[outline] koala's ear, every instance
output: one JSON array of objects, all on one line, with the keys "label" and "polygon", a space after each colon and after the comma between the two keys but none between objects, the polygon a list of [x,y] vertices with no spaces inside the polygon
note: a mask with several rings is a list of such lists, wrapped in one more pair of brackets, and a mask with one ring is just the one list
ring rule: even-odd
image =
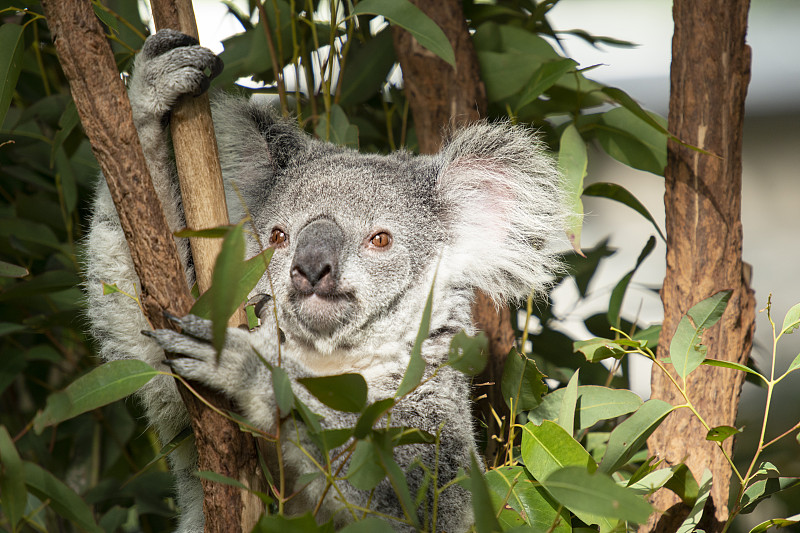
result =
[{"label": "koala's ear", "polygon": [[549,284],[553,272],[561,268],[553,245],[555,241],[563,241],[566,212],[559,175],[552,160],[545,152],[542,144],[530,130],[505,123],[491,124],[481,122],[470,126],[456,133],[435,158],[438,163],[437,194],[444,207],[451,237],[442,259],[440,274],[448,277],[451,283],[465,283],[483,290],[498,303],[525,298],[532,290],[539,292]]},{"label": "koala's ear", "polygon": [[[215,95],[212,108],[219,149],[220,160],[224,175],[234,181],[246,200],[258,199],[262,195],[267,194],[274,184],[274,177],[281,170],[300,158],[307,152],[310,141],[304,132],[299,129],[294,122],[282,118],[279,112],[268,104],[237,97]],[[240,202],[234,199],[235,205]]]}]

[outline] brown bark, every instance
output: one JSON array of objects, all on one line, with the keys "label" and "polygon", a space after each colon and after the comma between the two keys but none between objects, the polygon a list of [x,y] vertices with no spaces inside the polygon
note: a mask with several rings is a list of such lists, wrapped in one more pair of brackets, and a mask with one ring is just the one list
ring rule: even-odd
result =
[{"label": "brown bark", "polygon": [[[674,0],[675,33],[673,38],[669,130],[682,140],[719,156],[701,154],[673,142],[669,142],[665,194],[667,241],[667,272],[662,292],[665,316],[659,343],[659,357],[667,357],[669,344],[679,321],[691,306],[722,289],[734,289],[726,311],[719,323],[704,336],[709,358],[745,363],[751,348],[754,325],[754,296],[749,287],[748,268],[742,261],[741,192],[741,157],[744,104],[750,69],[750,53],[745,41],[749,0]],[[706,467],[713,473],[713,487],[701,526],[706,532],[720,531],[728,515],[727,505],[731,468],[715,444],[705,440],[706,431],[686,409],[674,412],[648,441],[650,453],[664,459],[666,467],[684,461],[698,480]],[[734,425],[744,374],[702,365],[686,379],[689,396],[710,426]],[[654,515],[642,531],[674,532],[686,512],[673,494],[663,489],[653,499],[656,509],[667,512]],[[654,367],[652,378],[652,396],[677,405],[684,402],[665,375]],[[725,449],[731,453],[733,438],[725,441]]]},{"label": "brown bark", "polygon": [[[95,155],[108,183],[141,285],[141,302],[147,317],[155,328],[173,327],[164,317],[164,310],[179,316],[187,314],[193,302],[174,241],[152,184],[134,125],[130,105],[110,48],[88,0],[43,0],[43,6],[63,69],[69,81],[73,99]],[[206,408],[183,387],[179,387],[192,419],[202,470],[212,470],[236,479],[245,479],[244,473],[258,471],[253,439],[247,435],[250,445],[248,454],[242,451],[242,434],[235,425]],[[231,531],[240,529],[245,510],[238,490],[225,485],[205,483],[207,515],[219,520],[207,522],[206,531]],[[215,402],[221,409],[230,409],[231,405],[216,398]]]},{"label": "brown bark", "polygon": [[[486,114],[488,104],[476,54],[472,44],[460,1],[456,0],[437,1],[411,0],[415,5],[441,27],[453,47],[456,69],[422,46],[407,31],[397,27],[393,28],[394,47],[402,69],[406,93],[413,114],[415,127],[421,153],[434,153],[439,150],[448,129],[476,121]],[[473,318],[477,326],[486,333],[490,341],[490,359],[486,369],[476,380],[476,384],[489,383],[487,387],[480,387],[476,392],[485,397],[478,401],[477,410],[481,418],[487,423],[489,436],[500,432],[491,413],[492,406],[501,416],[506,410],[499,386],[505,359],[514,342],[514,334],[510,321],[510,313],[507,307],[497,308],[485,294],[477,293],[472,309]],[[489,440],[487,456],[493,455],[496,442]]]}]

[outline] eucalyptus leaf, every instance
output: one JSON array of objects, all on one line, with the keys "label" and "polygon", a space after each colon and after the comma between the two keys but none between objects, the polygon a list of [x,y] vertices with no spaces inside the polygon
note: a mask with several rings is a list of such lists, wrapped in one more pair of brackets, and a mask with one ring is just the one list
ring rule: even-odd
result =
[{"label": "eucalyptus leaf", "polygon": [[618,485],[609,477],[599,472],[591,474],[585,468],[570,466],[554,471],[541,483],[553,497],[568,508],[574,513],[588,513],[595,516],[609,519],[629,521],[641,524],[646,522],[653,508],[633,491]]},{"label": "eucalyptus leaf", "polygon": [[505,466],[489,470],[484,477],[496,509],[503,502],[517,512],[534,531],[547,531],[554,523],[558,522],[552,532],[557,533],[571,533],[569,512],[555,501],[539,483],[521,466]]},{"label": "eucalyptus leaf", "polygon": [[14,531],[17,524],[24,516],[27,499],[27,494],[23,464],[12,439],[5,425],[0,425],[0,494],[2,494],[2,507],[4,515]]},{"label": "eucalyptus leaf", "polygon": [[[704,359],[702,362],[703,365],[713,366],[738,370],[751,374],[759,378],[767,384],[768,379],[758,372],[742,364],[728,361],[711,359]],[[799,360],[800,356],[798,356]]]},{"label": "eucalyptus leaf", "polygon": [[497,520],[495,510],[492,505],[488,487],[483,475],[482,471],[473,453],[471,460],[471,465],[469,482],[470,490],[472,494],[472,505],[475,522],[474,526],[477,533],[491,533],[503,531]]},{"label": "eucalyptus leaf", "polygon": [[691,533],[695,531],[702,517],[704,508],[712,488],[712,472],[706,467],[701,477],[697,498],[692,508],[687,517],[675,533]]},{"label": "eucalyptus leaf", "polygon": [[706,439],[712,441],[722,442],[728,438],[741,432],[742,431],[734,427],[730,426],[723,425],[712,428],[707,432]]},{"label": "eucalyptus leaf", "polygon": [[365,379],[360,374],[354,373],[317,377],[297,378],[298,382],[305,386],[308,391],[324,404],[336,410],[348,412],[361,412],[367,401],[367,385]]},{"label": "eucalyptus leaf", "polygon": [[800,326],[800,303],[799,303],[790,308],[785,316],[781,330],[782,334],[789,334],[791,333]]},{"label": "eucalyptus leaf", "polygon": [[517,413],[532,409],[541,403],[542,397],[549,390],[543,380],[544,376],[538,369],[534,361],[512,348],[506,360],[501,381],[501,392],[507,405]]},{"label": "eucalyptus leaf", "polygon": [[23,53],[25,46],[23,36],[23,26],[11,23],[7,23],[0,25],[0,127],[3,123],[13,96],[22,67]]},{"label": "eucalyptus leaf", "polygon": [[561,403],[558,421],[559,425],[570,435],[574,435],[575,413],[578,397],[579,368],[570,379],[561,396]]},{"label": "eucalyptus leaf", "polygon": [[34,417],[34,430],[38,435],[47,426],[53,425],[126,397],[135,392],[159,373],[143,361],[132,359],[123,359],[109,362],[99,366],[76,380],[62,391],[51,394],[48,398],[44,410]]},{"label": "eucalyptus leaf", "polygon": [[[590,428],[599,421],[612,419],[632,412],[638,409],[643,403],[640,397],[631,391],[623,389],[615,389],[592,385],[586,385],[577,387],[576,411],[575,415],[576,427],[578,431]],[[547,394],[540,405],[527,413],[528,420],[540,425],[543,420],[559,421],[560,407],[566,390],[562,388]]]},{"label": "eucalyptus leaf", "polygon": [[352,15],[365,15],[369,14],[382,16],[393,24],[403,28],[413,35],[419,44],[435,54],[455,68],[455,57],[452,46],[441,28],[418,8],[407,0],[363,0],[356,5]]},{"label": "eucalyptus leaf", "polygon": [[569,218],[567,222],[567,234],[571,244],[576,251],[582,255],[580,244],[580,240],[583,218],[583,207],[580,196],[584,188],[583,183],[586,172],[588,158],[585,144],[574,124],[569,124],[561,135],[558,159],[558,169],[562,179],[566,197],[566,204],[568,208]]},{"label": "eucalyptus leaf", "polygon": [[611,432],[607,449],[599,468],[604,473],[612,474],[627,463],[631,458],[644,444],[646,440],[674,408],[669,403],[656,399],[652,399],[643,403],[641,407]]},{"label": "eucalyptus leaf", "polygon": [[401,398],[413,390],[421,381],[426,366],[421,354],[422,344],[429,336],[433,301],[435,279],[429,291],[422,317],[415,341],[411,351],[408,365],[400,385],[395,394],[395,398]]},{"label": "eucalyptus leaf", "polygon": [[213,291],[210,297],[211,303],[209,315],[212,322],[212,343],[218,354],[223,350],[227,333],[228,321],[242,302],[243,298],[238,298],[236,287],[238,281],[243,278],[246,270],[244,261],[245,245],[243,230],[240,224],[232,228],[225,237],[216,260],[212,276]]},{"label": "eucalyptus leaf", "polygon": [[468,375],[477,375],[483,371],[486,365],[488,356],[488,340],[484,334],[480,332],[475,336],[469,336],[464,332],[460,330],[453,338],[450,345],[447,364],[460,371]]},{"label": "eucalyptus leaf", "polygon": [[29,274],[29,272],[26,268],[13,264],[0,260],[0,277],[16,278],[20,278],[25,276]]},{"label": "eucalyptus leaf", "polygon": [[651,236],[641,251],[634,268],[625,275],[612,290],[607,315],[608,320],[610,324],[618,328],[620,324],[620,313],[625,294],[632,278],[645,259],[650,255],[655,245],[655,238]]},{"label": "eucalyptus leaf", "polygon": [[25,482],[30,492],[34,494],[42,501],[48,501],[51,508],[61,516],[74,523],[83,531],[91,533],[103,533],[103,530],[95,522],[90,508],[83,499],[64,483],[38,465],[25,461],[23,465]]},{"label": "eucalyptus leaf", "polygon": [[365,437],[373,427],[376,421],[388,410],[395,405],[395,398],[387,398],[385,399],[376,401],[364,409],[356,424],[354,434],[356,438],[361,439]]},{"label": "eucalyptus leaf", "polygon": [[559,80],[565,74],[577,66],[577,62],[571,59],[560,59],[553,61],[545,62],[535,71],[523,90],[515,109],[517,111],[537,99],[543,93]]},{"label": "eucalyptus leaf", "polygon": [[753,512],[760,502],[774,494],[800,485],[800,478],[796,477],[773,477],[757,481],[746,488],[741,500],[741,514],[747,514]]},{"label": "eucalyptus leaf", "polygon": [[666,241],[666,237],[648,210],[635,196],[622,186],[617,184],[605,182],[597,182],[591,184],[584,189],[583,195],[588,196],[605,198],[616,201],[625,205],[636,211],[652,224],[658,233],[662,240]]},{"label": "eucalyptus leaf", "polygon": [[320,139],[342,146],[348,146],[357,150],[359,144],[358,135],[358,129],[355,125],[351,124],[345,112],[337,103],[331,106],[330,113],[321,115],[317,126],[315,132]]},{"label": "eucalyptus leaf", "polygon": [[276,402],[278,406],[281,416],[285,416],[295,407],[295,397],[293,393],[289,376],[285,369],[276,366],[271,369],[272,384]]},{"label": "eucalyptus leaf", "polygon": [[773,527],[782,528],[800,523],[800,514],[783,519],[777,518],[768,520],[761,523],[752,528],[749,533],[762,533]]}]

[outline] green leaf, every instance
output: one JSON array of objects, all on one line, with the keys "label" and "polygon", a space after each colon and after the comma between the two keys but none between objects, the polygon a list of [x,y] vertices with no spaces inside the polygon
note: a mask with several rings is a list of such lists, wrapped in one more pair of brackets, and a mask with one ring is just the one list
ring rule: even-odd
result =
[{"label": "green leaf", "polygon": [[778,528],[782,528],[800,523],[800,514],[784,519],[772,519],[762,522],[751,529],[749,533],[762,533],[774,526]]},{"label": "green leaf", "polygon": [[187,229],[189,228],[182,229],[173,233],[175,237],[186,238],[225,238],[236,225],[224,225],[212,228],[197,230]]},{"label": "green leaf", "polygon": [[549,390],[543,380],[545,376],[538,370],[534,361],[512,348],[506,360],[501,381],[501,390],[504,399],[509,408],[513,407],[516,413],[532,409],[541,403],[543,395]]},{"label": "green leaf", "polygon": [[634,100],[626,93],[618,88],[610,87],[603,87],[601,91],[632,113],[651,127],[665,135],[669,135],[669,133],[663,125],[646,111]]},{"label": "green leaf", "polygon": [[676,466],[669,468],[664,468],[652,471],[638,480],[627,485],[629,489],[640,495],[649,495],[661,488],[672,479]]},{"label": "green leaf", "polygon": [[602,472],[612,474],[627,463],[644,444],[647,439],[673,409],[670,404],[661,400],[653,399],[647,401],[632,415],[614,429],[611,433],[607,449],[599,467]]},{"label": "green leaf", "polygon": [[347,57],[342,76],[341,105],[346,106],[361,103],[378,94],[396,60],[393,45],[392,32],[388,29],[382,31],[362,45],[357,39],[353,39],[350,51]]},{"label": "green leaf", "polygon": [[774,494],[800,485],[800,478],[796,477],[774,477],[758,481],[748,486],[743,495],[741,501],[741,514],[746,514],[752,512],[760,502]]},{"label": "green leaf", "polygon": [[662,240],[667,241],[665,236],[652,216],[644,205],[631,193],[623,187],[617,184],[605,182],[597,182],[586,187],[583,192],[584,196],[600,197],[605,198],[619,202],[629,207],[637,212],[652,224],[658,233]]},{"label": "green leaf", "polygon": [[570,214],[567,224],[567,234],[571,244],[576,251],[582,255],[580,241],[583,217],[583,206],[581,200],[581,194],[584,188],[583,183],[586,172],[588,158],[585,144],[574,124],[570,124],[561,135],[558,159],[558,168],[566,195],[566,204]]},{"label": "green leaf", "polygon": [[536,479],[541,481],[553,472],[566,466],[579,466],[583,469],[593,473],[596,469],[597,465],[586,450],[568,433],[560,426],[550,421],[544,421],[539,427],[529,422],[523,426],[521,448],[521,455],[527,469]]},{"label": "green leaf", "polygon": [[385,399],[376,401],[365,409],[357,421],[354,432],[354,436],[359,439],[364,438],[372,429],[379,417],[395,405],[395,398],[387,398]]},{"label": "green leaf", "polygon": [[[235,290],[233,295],[234,299],[240,302],[244,301],[252,290],[263,276],[270,262],[275,249],[271,247],[244,262],[244,266],[241,272],[240,277],[235,280],[228,280],[236,283]],[[193,305],[191,309],[191,313],[202,318],[210,318],[215,299],[216,290],[213,284],[211,288],[201,295]]]},{"label": "green leaf", "polygon": [[692,318],[694,325],[698,328],[707,329],[713,326],[722,317],[733,290],[724,290],[718,292],[690,308],[687,314]]},{"label": "green leaf", "polygon": [[[670,358],[678,375],[684,379],[693,371],[703,363],[707,350],[700,342],[700,338],[705,329],[713,326],[723,314],[732,291],[726,290],[717,293],[693,306],[679,323],[670,345]],[[692,322],[688,321],[690,316]]]},{"label": "green leaf", "polygon": [[[766,378],[758,372],[744,365],[738,363],[727,361],[711,359],[704,359],[701,364],[706,365],[733,369],[742,371],[758,377],[767,384],[768,381]],[[800,359],[799,355],[797,359]]]},{"label": "green leaf", "polygon": [[24,325],[5,322],[0,322],[0,337],[14,333],[26,330],[28,328]]},{"label": "green leaf", "polygon": [[460,331],[453,338],[450,345],[447,364],[467,375],[476,375],[483,371],[487,362],[488,344],[488,340],[484,334],[480,332],[475,336],[469,336],[464,331]]},{"label": "green leaf", "polygon": [[583,341],[573,341],[573,347],[574,351],[583,353],[587,361],[592,362],[598,362],[611,357],[618,359],[625,355],[625,351],[621,348],[619,344],[609,339],[599,338],[596,338]]},{"label": "green leaf", "polygon": [[280,367],[273,367],[271,370],[273,389],[275,397],[281,416],[285,416],[292,410],[295,405],[295,397],[292,390],[290,378],[285,370]]},{"label": "green leaf", "polygon": [[611,519],[628,521],[641,524],[646,522],[652,510],[651,506],[642,498],[634,492],[616,484],[611,478],[601,473],[590,474],[585,468],[574,466],[558,469],[550,474],[542,483],[549,493],[557,500],[579,516],[578,513],[587,513],[600,517]]},{"label": "green leaf", "polygon": [[241,225],[237,225],[230,230],[224,239],[219,253],[216,260],[212,278],[213,291],[211,296],[211,307],[209,315],[212,322],[212,330],[213,334],[212,343],[218,354],[223,350],[227,333],[228,321],[242,302],[243,298],[237,298],[236,284],[245,275],[245,265],[244,261],[245,247],[244,235]]},{"label": "green leaf", "polygon": [[702,516],[705,505],[712,488],[712,474],[710,470],[706,468],[701,476],[700,485],[697,498],[688,516],[675,533],[691,533],[696,530]]},{"label": "green leaf", "polygon": [[70,100],[67,104],[61,117],[59,120],[59,130],[54,137],[51,152],[51,167],[55,160],[57,151],[61,148],[64,142],[74,129],[80,122],[79,116],[74,101]]},{"label": "green leaf", "polygon": [[515,107],[515,112],[537,99],[543,93],[553,85],[565,74],[577,66],[577,62],[571,59],[561,59],[543,63],[534,73],[523,90],[522,94]]},{"label": "green leaf", "polygon": [[10,23],[0,25],[0,125],[2,125],[11,102],[21,70],[24,50],[23,26]]},{"label": "green leaf", "polygon": [[800,326],[800,303],[791,307],[785,316],[781,330],[782,334],[790,334],[796,329]]},{"label": "green leaf", "polygon": [[47,426],[55,424],[126,397],[135,392],[159,373],[143,361],[131,359],[113,361],[103,364],[77,379],[62,391],[51,394],[47,399],[45,409],[34,417],[34,430],[38,435]]},{"label": "green leaf", "polygon": [[700,487],[691,472],[685,464],[681,463],[674,467],[674,473],[670,480],[665,484],[665,488],[669,489],[679,496],[684,503],[688,506],[693,506],[698,497]]},{"label": "green leaf", "polygon": [[20,278],[25,276],[29,274],[29,272],[26,268],[19,266],[0,260],[0,277],[16,278]]},{"label": "green leaf", "polygon": [[365,15],[369,14],[382,16],[392,23],[405,29],[415,37],[419,44],[435,54],[455,68],[455,57],[451,44],[439,26],[419,9],[407,0],[363,0],[354,7],[353,15]]},{"label": "green leaf", "polygon": [[310,393],[327,406],[339,411],[352,412],[361,412],[366,404],[367,396],[367,383],[360,374],[349,373],[329,376],[300,378],[296,380],[306,387]]},{"label": "green leaf", "polygon": [[339,533],[374,533],[379,531],[384,532],[393,532],[394,530],[387,521],[372,517],[368,517],[349,524],[340,530]]},{"label": "green leaf", "polygon": [[[633,168],[650,172],[659,176],[663,176],[667,158],[667,136],[653,128],[625,108],[615,108],[597,116],[593,114],[582,120],[589,123],[586,131],[593,134],[604,151],[617,160]],[[657,123],[666,123],[664,119],[653,113],[648,113],[649,117]]]},{"label": "green leaf", "polygon": [[572,531],[569,512],[558,504],[540,484],[536,482],[522,466],[507,466],[489,470],[484,476],[496,511],[499,504],[504,502],[522,516],[533,531],[548,531],[553,523],[558,519],[558,524],[552,531],[556,533],[568,533]]},{"label": "green leaf", "polygon": [[28,462],[24,462],[24,479],[29,491],[43,501],[49,501],[49,506],[61,516],[73,522],[83,530],[92,533],[104,533],[94,521],[91,510],[84,500],[65,484],[38,465]]},{"label": "green leaf", "polygon": [[2,494],[2,509],[13,531],[16,531],[15,527],[24,515],[27,499],[27,494],[23,469],[23,464],[12,439],[5,426],[0,426],[0,473],[0,494]]},{"label": "green leaf", "polygon": [[655,238],[651,236],[643,248],[639,256],[633,269],[624,276],[613,289],[611,294],[607,316],[609,324],[619,328],[620,323],[619,321],[621,308],[627,288],[632,278],[642,263],[651,253],[655,245]]},{"label": "green leaf", "polygon": [[331,106],[330,115],[330,122],[327,114],[321,115],[317,126],[315,132],[319,138],[343,146],[348,146],[357,150],[359,144],[358,137],[358,128],[351,124],[344,110],[339,105],[335,104]]},{"label": "green leaf", "polygon": [[263,514],[251,533],[273,533],[277,532],[284,533],[333,533],[333,528],[328,525],[318,525],[314,517],[311,512],[308,512],[300,516],[288,517],[276,514],[273,515]]},{"label": "green leaf", "polygon": [[404,396],[413,390],[421,381],[426,366],[421,354],[422,346],[423,342],[428,338],[430,327],[435,279],[434,280],[428,294],[419,329],[413,346],[410,355],[410,360],[402,381],[394,397],[399,398]]},{"label": "green leaf", "polygon": [[722,442],[728,438],[741,432],[741,430],[731,426],[727,426],[723,425],[712,428],[707,432],[706,439],[712,441]]},{"label": "green leaf", "polygon": [[492,505],[487,485],[474,454],[471,457],[470,479],[469,484],[472,495],[472,504],[475,522],[474,525],[477,533],[490,533],[503,531],[495,515],[495,510]]},{"label": "green leaf", "polygon": [[[612,419],[632,412],[639,408],[643,403],[640,397],[631,391],[623,389],[613,389],[601,386],[587,385],[577,387],[576,415],[577,431],[589,428],[601,420]],[[528,420],[540,425],[543,420],[559,421],[560,406],[566,390],[562,388],[547,394],[541,404],[527,414]]]},{"label": "green leaf", "polygon": [[384,479],[385,473],[378,457],[376,447],[372,440],[368,439],[358,441],[348,466],[347,479],[351,485],[358,489],[369,491],[376,487],[378,483]]},{"label": "green leaf", "polygon": [[403,471],[394,460],[393,447],[390,441],[381,434],[376,432],[376,449],[379,461],[400,503],[406,517],[416,529],[419,529],[419,519],[416,511],[416,507],[410,493],[405,473]]},{"label": "green leaf", "polygon": [[575,412],[577,403],[578,395],[579,368],[570,379],[562,395],[562,400],[559,413],[558,423],[569,435],[574,435]]},{"label": "green leaf", "polygon": [[[793,371],[800,367],[800,354],[798,354],[792,362],[786,372],[788,375],[788,373]],[[763,378],[766,383],[766,378],[761,377]]]}]

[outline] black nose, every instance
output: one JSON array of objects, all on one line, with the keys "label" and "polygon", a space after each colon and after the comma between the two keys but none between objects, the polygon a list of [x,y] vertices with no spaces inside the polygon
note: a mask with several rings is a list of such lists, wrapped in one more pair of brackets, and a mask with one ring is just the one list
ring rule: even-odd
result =
[{"label": "black nose", "polygon": [[328,219],[319,219],[309,224],[301,230],[297,237],[297,244],[290,272],[292,283],[296,290],[305,295],[315,294],[323,296],[335,293],[337,289],[339,264],[339,257],[341,252],[343,240],[343,232],[336,223]]}]

